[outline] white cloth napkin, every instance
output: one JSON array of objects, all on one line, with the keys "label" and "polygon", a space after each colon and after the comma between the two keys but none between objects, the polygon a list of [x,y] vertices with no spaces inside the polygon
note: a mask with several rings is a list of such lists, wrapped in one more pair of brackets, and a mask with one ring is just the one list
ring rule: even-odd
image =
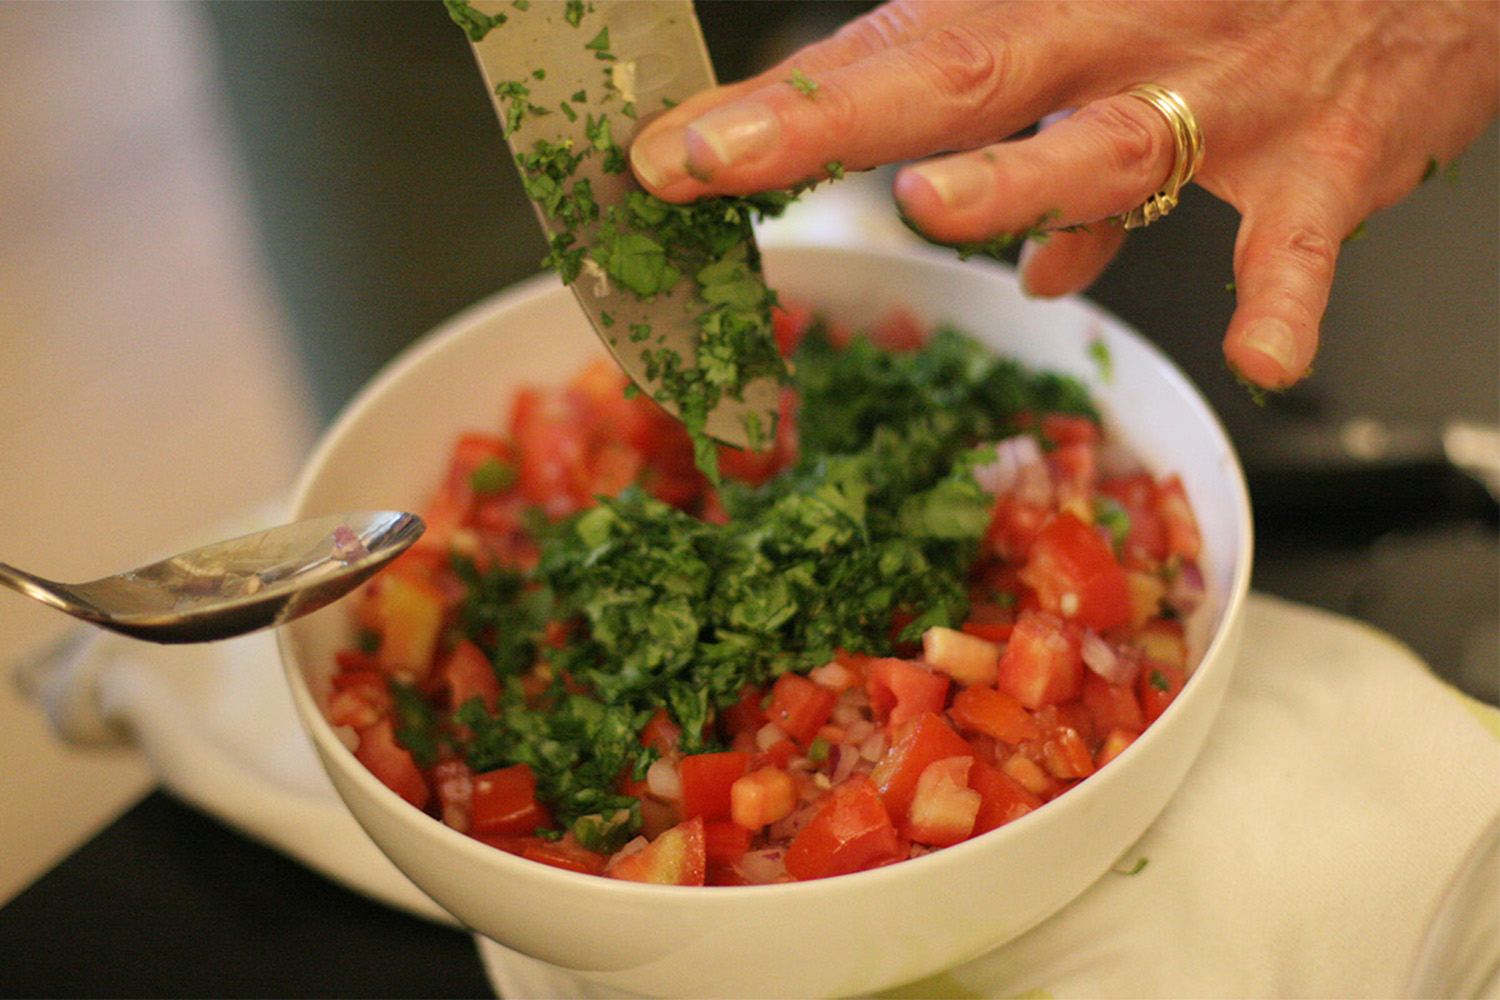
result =
[{"label": "white cloth napkin", "polygon": [[[1500,716],[1440,683],[1408,650],[1370,627],[1259,595],[1250,602],[1244,651],[1214,735],[1177,797],[1116,870],[1103,879],[1065,910],[1012,944],[946,974],[892,992],[891,996],[1212,997],[1381,997],[1402,995],[1443,896],[1472,847],[1500,814]],[[29,672],[29,684],[60,737],[80,743],[129,740],[139,745],[172,794],[358,892],[424,917],[452,922],[379,853],[338,801],[295,717],[272,637],[268,632],[210,646],[161,647],[103,633],[89,633]],[[498,992],[508,997],[614,995],[482,939],[478,946]],[[1491,970],[1500,959],[1497,892],[1473,892],[1456,926],[1479,929],[1465,968]]]},{"label": "white cloth napkin", "polygon": [[161,646],[93,630],[76,632],[60,649],[24,667],[20,685],[39,701],[59,737],[81,744],[135,743],[153,765],[165,790],[260,842],[280,850],[326,876],[382,902],[426,918],[455,925],[456,921],[407,880],[366,836],[336,794],[298,720],[283,673],[273,632],[263,632],[210,645]]}]

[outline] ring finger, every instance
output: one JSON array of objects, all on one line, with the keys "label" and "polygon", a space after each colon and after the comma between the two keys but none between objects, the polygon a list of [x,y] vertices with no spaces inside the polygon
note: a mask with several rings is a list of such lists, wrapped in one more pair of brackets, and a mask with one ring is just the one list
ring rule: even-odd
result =
[{"label": "ring finger", "polygon": [[[895,183],[895,195],[908,219],[933,240],[946,243],[978,242],[1045,229],[1079,226],[1124,215],[1161,189],[1173,168],[1176,151],[1172,130],[1164,116],[1143,100],[1122,94],[1088,103],[1075,113],[1026,139],[1000,143],[977,150],[938,158],[903,168]],[[1194,98],[1188,92],[1183,97],[1191,108]]]}]

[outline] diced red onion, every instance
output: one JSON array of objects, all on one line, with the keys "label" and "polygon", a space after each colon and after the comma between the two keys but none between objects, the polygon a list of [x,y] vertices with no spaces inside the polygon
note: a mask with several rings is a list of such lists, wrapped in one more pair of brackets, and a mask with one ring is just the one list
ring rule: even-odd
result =
[{"label": "diced red onion", "polygon": [[876,731],[860,744],[860,756],[868,761],[877,762],[884,756],[888,746],[887,739],[884,733]]},{"label": "diced red onion", "polygon": [[1122,657],[1101,637],[1092,628],[1084,631],[1081,646],[1081,652],[1084,662],[1092,671],[1111,684],[1124,685],[1132,682],[1135,678],[1136,666],[1129,658]]},{"label": "diced red onion", "polygon": [[1206,585],[1201,569],[1195,561],[1184,561],[1174,576],[1168,591],[1167,598],[1172,607],[1182,615],[1189,615],[1201,605],[1206,596]]},{"label": "diced red onion", "polygon": [[783,848],[775,847],[747,851],[736,865],[739,874],[752,884],[767,884],[775,882],[787,875],[784,860],[785,852]]},{"label": "diced red onion", "polygon": [[855,748],[859,747],[872,735],[878,730],[872,720],[861,718],[845,725],[845,742]]},{"label": "diced red onion", "polygon": [[840,784],[852,774],[861,756],[856,748],[847,744],[840,744],[830,749],[829,762],[829,773],[831,782],[835,785]]},{"label": "diced red onion", "polygon": [[790,842],[811,820],[816,811],[816,807],[811,803],[804,803],[786,817],[770,825],[767,829],[767,835],[773,842]]},{"label": "diced red onion", "polygon": [[1035,438],[1027,434],[1021,434],[998,442],[995,446],[995,459],[974,468],[973,473],[976,481],[985,492],[998,497],[1015,491],[1024,478],[1034,478],[1036,471],[1046,475],[1045,461]]}]

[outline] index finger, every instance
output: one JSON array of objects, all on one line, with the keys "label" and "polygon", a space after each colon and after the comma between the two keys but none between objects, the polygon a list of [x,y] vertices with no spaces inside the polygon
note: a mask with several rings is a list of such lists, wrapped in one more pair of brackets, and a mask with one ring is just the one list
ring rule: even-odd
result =
[{"label": "index finger", "polygon": [[885,20],[862,19],[826,43],[811,48],[757,79],[697,97],[643,129],[630,151],[635,174],[646,187],[667,200],[684,201],[710,194],[741,194],[793,186],[839,169],[856,170],[956,149],[972,148],[1011,135],[1082,93],[1093,97],[1076,68],[1100,66],[1090,55],[1107,42],[1102,25],[1087,17],[1068,20],[1068,31],[1059,30],[1062,17],[1052,5],[1012,4],[984,6],[919,3],[883,8]]}]

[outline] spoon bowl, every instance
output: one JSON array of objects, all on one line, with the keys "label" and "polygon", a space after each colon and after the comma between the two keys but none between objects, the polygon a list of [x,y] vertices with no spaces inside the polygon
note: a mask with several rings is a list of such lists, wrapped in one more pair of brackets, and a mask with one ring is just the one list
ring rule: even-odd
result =
[{"label": "spoon bowl", "polygon": [[137,638],[163,643],[207,642],[232,637],[285,623],[328,605],[370,577],[415,542],[426,527],[419,517],[401,511],[372,511],[311,518],[194,549],[148,565],[86,583],[57,583],[0,562],[0,582],[34,599],[97,626]]}]

